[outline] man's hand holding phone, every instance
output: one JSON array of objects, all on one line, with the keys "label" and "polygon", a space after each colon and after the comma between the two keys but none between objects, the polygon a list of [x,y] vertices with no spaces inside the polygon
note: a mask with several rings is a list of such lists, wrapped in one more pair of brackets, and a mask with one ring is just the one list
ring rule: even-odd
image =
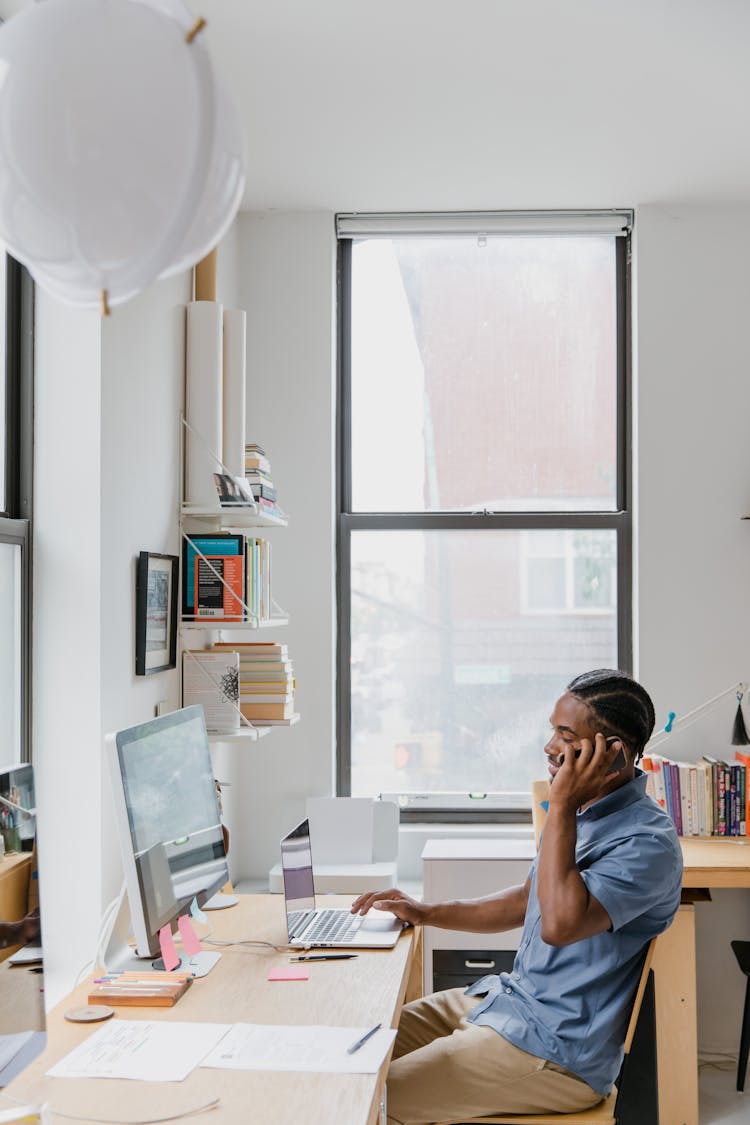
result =
[{"label": "man's hand holding phone", "polygon": [[628,765],[622,741],[616,736],[607,736],[597,732],[593,742],[585,737],[580,739],[581,747],[571,747],[558,756],[558,768],[550,792],[550,802],[564,804],[574,809],[578,809],[590,802],[604,796],[619,786],[621,780],[620,773]]}]

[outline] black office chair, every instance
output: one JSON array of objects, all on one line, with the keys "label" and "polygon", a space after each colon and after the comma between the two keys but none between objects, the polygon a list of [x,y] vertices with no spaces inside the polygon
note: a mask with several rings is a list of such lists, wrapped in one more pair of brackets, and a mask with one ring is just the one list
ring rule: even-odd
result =
[{"label": "black office chair", "polygon": [[736,1087],[738,1091],[744,1091],[744,1087],[750,1044],[750,941],[743,941],[735,940],[730,943],[740,968],[747,978],[746,985],[743,1016],[741,1032]]}]

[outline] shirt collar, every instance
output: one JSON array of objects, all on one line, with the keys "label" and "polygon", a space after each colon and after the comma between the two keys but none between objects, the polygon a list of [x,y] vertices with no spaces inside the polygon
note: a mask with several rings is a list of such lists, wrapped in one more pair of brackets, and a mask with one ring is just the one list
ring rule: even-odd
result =
[{"label": "shirt collar", "polygon": [[578,810],[577,815],[579,822],[594,821],[621,810],[641,799],[645,795],[647,781],[646,774],[636,766],[634,778],[614,791],[601,798],[582,812]]}]

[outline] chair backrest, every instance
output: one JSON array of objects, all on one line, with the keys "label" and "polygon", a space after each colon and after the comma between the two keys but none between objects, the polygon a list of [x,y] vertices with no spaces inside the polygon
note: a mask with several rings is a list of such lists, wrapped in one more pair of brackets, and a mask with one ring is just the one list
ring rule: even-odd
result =
[{"label": "chair backrest", "polygon": [[624,1054],[628,1055],[631,1049],[645,992],[647,986],[655,949],[656,936],[649,941],[643,967],[634,998],[624,1045]]},{"label": "chair backrest", "polygon": [[536,846],[538,850],[542,831],[547,815],[547,808],[550,786],[549,779],[533,781],[531,786],[532,806],[532,821],[534,829]]}]

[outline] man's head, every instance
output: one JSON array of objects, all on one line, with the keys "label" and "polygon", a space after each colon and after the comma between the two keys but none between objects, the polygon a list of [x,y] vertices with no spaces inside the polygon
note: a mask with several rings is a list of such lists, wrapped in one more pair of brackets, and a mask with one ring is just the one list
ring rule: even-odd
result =
[{"label": "man's head", "polygon": [[630,676],[618,670],[600,669],[578,675],[567,686],[567,691],[587,707],[591,717],[591,726],[605,734],[619,736],[632,761],[638,761],[653,731],[655,723],[655,712],[651,698],[644,688]]}]

